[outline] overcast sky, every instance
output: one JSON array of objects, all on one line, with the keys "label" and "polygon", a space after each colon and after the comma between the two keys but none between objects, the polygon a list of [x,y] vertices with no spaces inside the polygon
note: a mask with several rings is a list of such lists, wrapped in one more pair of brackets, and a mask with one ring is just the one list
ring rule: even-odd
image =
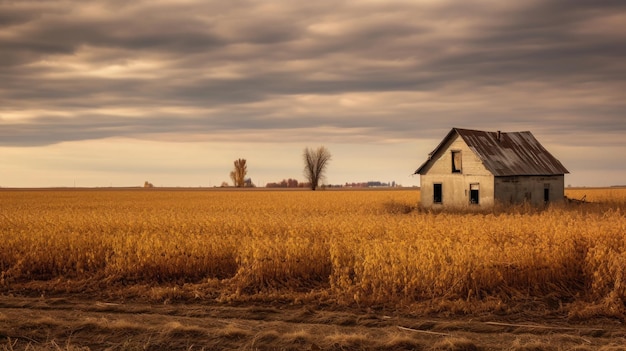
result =
[{"label": "overcast sky", "polygon": [[565,184],[590,186],[626,184],[626,2],[621,0],[463,1],[373,1],[249,1],[161,0],[139,1],[0,1],[0,187],[81,186],[133,186],[149,181],[158,186],[214,186],[228,180],[235,158],[247,158],[250,178],[258,185],[287,178],[303,179],[302,149],[325,145],[333,155],[326,177],[331,184],[377,180],[417,186],[420,178],[412,175],[452,127],[486,130],[529,131],[570,170]]}]

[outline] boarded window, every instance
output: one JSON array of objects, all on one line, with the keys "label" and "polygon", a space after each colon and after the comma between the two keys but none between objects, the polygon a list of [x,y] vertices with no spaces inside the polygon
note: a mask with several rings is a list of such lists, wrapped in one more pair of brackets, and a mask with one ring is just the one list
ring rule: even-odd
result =
[{"label": "boarded window", "polygon": [[433,184],[433,202],[436,203],[442,203],[442,184],[436,183],[438,184]]},{"label": "boarded window", "polygon": [[470,203],[473,204],[479,204],[479,184],[477,183],[473,183],[475,184],[470,184]]},{"label": "boarded window", "polygon": [[462,170],[462,162],[461,151],[452,151],[452,172],[455,173],[460,173]]}]

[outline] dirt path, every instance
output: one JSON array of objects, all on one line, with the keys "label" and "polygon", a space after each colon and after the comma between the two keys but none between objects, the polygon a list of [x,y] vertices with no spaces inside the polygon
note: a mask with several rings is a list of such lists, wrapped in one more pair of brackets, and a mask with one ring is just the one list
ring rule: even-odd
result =
[{"label": "dirt path", "polygon": [[315,306],[237,305],[191,303],[177,304],[153,304],[142,302],[109,302],[84,299],[79,296],[44,298],[0,296],[0,350],[78,350],[84,347],[93,350],[210,350],[222,349],[253,350],[403,350],[601,350],[626,350],[626,329],[618,321],[604,320],[573,324],[558,316],[547,318],[498,317],[491,315],[447,318],[441,317],[423,318],[350,310],[326,310]]}]

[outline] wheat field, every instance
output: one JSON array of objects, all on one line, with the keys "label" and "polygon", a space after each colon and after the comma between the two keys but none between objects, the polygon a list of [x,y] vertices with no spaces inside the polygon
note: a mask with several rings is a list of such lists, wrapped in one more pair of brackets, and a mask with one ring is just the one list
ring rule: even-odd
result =
[{"label": "wheat field", "polygon": [[197,296],[203,296],[201,289],[218,289],[220,300],[229,301],[254,297],[294,300],[323,298],[341,304],[409,306],[414,303],[435,299],[450,301],[499,301],[551,297],[555,300],[585,304],[584,313],[624,316],[626,299],[626,189],[567,189],[569,198],[586,197],[594,203],[554,205],[542,210],[520,206],[477,213],[424,211],[418,207],[419,190],[331,191],[248,191],[135,189],[131,190],[0,190],[0,289],[10,291],[21,284],[39,282],[41,286],[57,286],[59,281],[78,282],[94,287],[143,285],[157,292],[159,287],[193,286]]}]

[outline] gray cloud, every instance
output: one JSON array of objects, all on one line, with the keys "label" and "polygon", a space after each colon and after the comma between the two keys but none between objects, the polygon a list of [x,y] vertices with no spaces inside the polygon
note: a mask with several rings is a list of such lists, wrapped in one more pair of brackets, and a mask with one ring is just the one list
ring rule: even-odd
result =
[{"label": "gray cloud", "polygon": [[144,138],[166,134],[183,141],[188,133],[204,134],[208,137],[254,129],[264,133],[331,128],[345,131],[345,141],[359,140],[366,129],[371,140],[402,139],[437,136],[453,126],[511,130],[526,127],[564,139],[577,132],[626,132],[624,120],[626,81],[626,35],[622,34],[626,8],[622,1],[569,1],[561,0],[518,2],[386,2],[380,3],[336,2],[261,2],[244,0],[224,2],[102,2],[98,1],[34,2],[0,2],[0,145],[25,146],[121,136]]}]

